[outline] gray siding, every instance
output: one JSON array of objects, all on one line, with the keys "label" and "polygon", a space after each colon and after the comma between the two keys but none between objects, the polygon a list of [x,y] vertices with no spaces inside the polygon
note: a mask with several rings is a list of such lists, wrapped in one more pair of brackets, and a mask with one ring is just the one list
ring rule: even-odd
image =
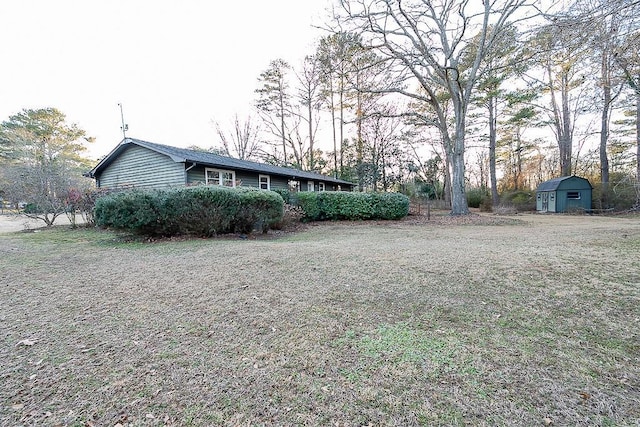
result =
[{"label": "gray siding", "polygon": [[271,190],[289,190],[288,179],[283,177],[277,176],[271,176],[270,181],[270,186]]},{"label": "gray siding", "polygon": [[[245,171],[235,171],[235,175],[236,183],[244,187],[258,187],[258,174]],[[192,185],[205,184],[205,167],[199,165],[187,171],[187,184]],[[232,169],[221,167],[211,167],[210,169],[228,170],[232,171]]]},{"label": "gray siding", "polygon": [[[267,174],[248,171],[240,171],[236,170],[235,175],[236,183],[244,187],[259,187],[259,175],[267,175]],[[187,171],[187,184],[192,185],[205,184],[205,166],[198,165],[192,168]],[[289,189],[289,178],[277,175],[270,175],[270,190]],[[334,191],[338,190],[338,185],[333,183],[325,182],[325,191]],[[308,179],[299,179],[302,191],[306,191]],[[313,180],[314,184],[314,191],[318,191],[319,187],[319,182],[325,181]],[[212,169],[233,170],[232,168],[218,167],[211,167]],[[350,191],[350,188],[342,188],[343,191]]]},{"label": "gray siding", "polygon": [[162,188],[170,186],[185,185],[184,164],[175,162],[169,157],[139,146],[130,146],[126,150],[104,169],[98,178],[100,187],[105,188],[126,187],[130,186],[138,188]]},{"label": "gray siding", "polygon": [[188,170],[187,175],[187,184],[192,185],[205,184],[205,168],[202,166],[196,166]]}]

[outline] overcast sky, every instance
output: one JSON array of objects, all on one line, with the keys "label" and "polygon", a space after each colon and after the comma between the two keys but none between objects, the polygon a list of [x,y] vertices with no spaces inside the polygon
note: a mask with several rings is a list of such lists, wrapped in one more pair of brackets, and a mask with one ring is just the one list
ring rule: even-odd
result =
[{"label": "overcast sky", "polygon": [[312,28],[326,21],[324,12],[332,0],[249,0],[221,1],[199,0],[0,0],[0,122],[25,108],[55,107],[97,139],[90,151],[92,159],[105,155],[122,139],[119,103],[123,104],[125,121],[129,126],[128,136],[171,145],[211,147],[217,141],[212,119],[228,125],[237,111],[243,118],[250,110],[259,75],[273,59],[284,58],[294,65],[313,50],[313,42],[324,33]]}]

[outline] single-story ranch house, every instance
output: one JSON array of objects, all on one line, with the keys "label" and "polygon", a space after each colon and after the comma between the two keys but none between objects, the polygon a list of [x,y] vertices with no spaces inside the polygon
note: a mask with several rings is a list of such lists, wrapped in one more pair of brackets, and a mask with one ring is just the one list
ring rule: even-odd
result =
[{"label": "single-story ranch house", "polygon": [[174,186],[205,184],[212,185],[256,187],[267,190],[286,189],[294,191],[351,191],[354,184],[346,181],[316,173],[226,157],[207,152],[168,146],[130,138],[125,138],[89,172],[84,175],[95,179],[98,188],[164,188]]}]

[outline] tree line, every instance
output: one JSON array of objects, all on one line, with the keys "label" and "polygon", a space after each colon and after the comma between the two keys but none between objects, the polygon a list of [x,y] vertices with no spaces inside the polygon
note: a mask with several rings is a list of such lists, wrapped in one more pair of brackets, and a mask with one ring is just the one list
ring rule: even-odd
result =
[{"label": "tree line", "polygon": [[637,184],[640,177],[640,56],[639,1],[575,0],[567,3],[508,0],[477,2],[446,0],[438,2],[387,0],[340,0],[333,17],[334,31],[318,41],[314,49],[295,67],[281,59],[274,59],[259,76],[255,105],[258,118],[235,119],[236,133],[227,133],[217,124],[223,151],[228,155],[327,173],[357,183],[361,190],[386,190],[417,182],[426,194],[439,194],[448,201],[454,214],[468,214],[466,190],[473,187],[485,189],[495,206],[504,192],[534,189],[542,180],[575,174],[589,178],[598,191],[598,203],[607,208],[612,185],[625,181]]},{"label": "tree line", "polygon": [[[231,128],[215,123],[222,154],[329,174],[356,183],[361,191],[411,190],[427,197],[441,197],[456,215],[470,212],[466,193],[471,189],[484,191],[494,207],[505,193],[530,190],[549,178],[575,174],[589,178],[596,188],[599,207],[611,207],[621,184],[635,191],[635,207],[640,206],[640,34],[640,0],[575,0],[563,3],[525,0],[496,0],[491,2],[396,0],[340,0],[329,24],[332,28],[295,67],[281,59],[273,59],[257,78],[254,115],[242,120],[237,114]],[[37,110],[25,109],[0,125],[0,178],[4,200],[21,201],[27,193],[35,215],[52,222],[48,212],[62,213],[75,197],[72,190],[87,186],[80,173],[91,167],[81,156],[90,137],[53,107]]]}]

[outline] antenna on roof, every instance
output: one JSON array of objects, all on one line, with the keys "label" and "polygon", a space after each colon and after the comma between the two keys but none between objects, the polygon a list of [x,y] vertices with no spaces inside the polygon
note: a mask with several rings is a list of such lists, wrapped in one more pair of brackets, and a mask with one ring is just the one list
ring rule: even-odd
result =
[{"label": "antenna on roof", "polygon": [[123,108],[121,103],[118,103],[119,109],[120,107],[121,116],[121,120],[122,124],[121,129],[123,134],[123,138],[126,139],[126,131],[128,131],[128,124],[125,124],[124,119],[123,112]]}]

